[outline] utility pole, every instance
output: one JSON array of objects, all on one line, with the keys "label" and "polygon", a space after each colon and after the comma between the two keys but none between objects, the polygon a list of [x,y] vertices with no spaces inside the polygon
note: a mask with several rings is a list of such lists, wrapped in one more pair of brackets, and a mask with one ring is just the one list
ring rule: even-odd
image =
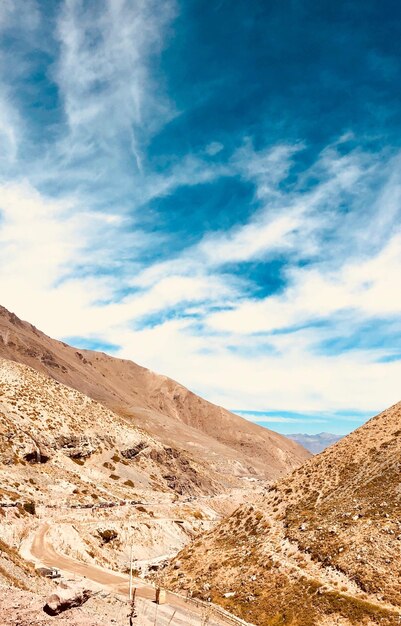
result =
[{"label": "utility pole", "polygon": [[135,604],[136,596],[136,588],[133,588],[133,545],[131,545],[130,558],[130,566],[129,589],[129,597],[130,609],[129,616],[129,626],[135,626],[133,621],[137,616],[136,608]]},{"label": "utility pole", "polygon": [[131,545],[130,560],[130,568],[129,587],[129,601],[132,602],[133,596],[133,544]]}]

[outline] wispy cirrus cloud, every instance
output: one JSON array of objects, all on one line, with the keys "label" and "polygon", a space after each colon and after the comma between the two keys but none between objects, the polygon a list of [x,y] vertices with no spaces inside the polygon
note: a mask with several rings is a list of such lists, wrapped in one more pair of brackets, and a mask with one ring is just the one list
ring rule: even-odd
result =
[{"label": "wispy cirrus cloud", "polygon": [[0,161],[2,162],[4,169],[8,169],[16,160],[19,141],[19,131],[20,121],[17,114],[13,108],[10,98],[6,95],[5,90],[0,98]]},{"label": "wispy cirrus cloud", "polygon": [[70,132],[66,149],[71,150],[71,143],[77,155],[86,158],[88,153],[93,157],[96,151],[112,158],[118,148],[125,144],[134,157],[138,171],[142,170],[143,147],[155,132],[174,115],[174,106],[157,87],[156,78],[149,73],[149,64],[164,45],[164,34],[176,12],[174,0],[158,2],[139,0],[133,2],[126,0],[108,1],[101,4],[92,4],[79,0],[66,0],[58,20],[57,34],[61,47],[60,56],[56,66],[55,77],[60,90],[68,126]]},{"label": "wispy cirrus cloud", "polygon": [[[278,99],[279,118],[269,127],[270,99],[256,122],[257,97],[252,95],[244,108],[232,89],[226,94],[233,58],[241,65],[233,46],[218,75],[214,75],[220,59],[195,37],[202,15],[187,24],[192,6],[169,0],[106,0],[100,3],[72,0],[55,3],[7,2],[0,6],[0,28],[7,35],[0,44],[0,167],[0,290],[3,304],[58,338],[73,337],[80,345],[111,346],[114,353],[171,375],[221,405],[244,408],[254,421],[269,408],[271,422],[286,425],[305,416],[335,420],[341,412],[362,410],[364,415],[397,400],[400,366],[398,281],[401,273],[401,190],[399,148],[366,131],[333,124],[324,137],[304,136],[302,124],[294,133],[286,132]],[[264,82],[257,65],[245,64],[251,81],[250,94]],[[393,78],[398,66],[388,59]],[[298,123],[302,113],[293,110],[293,119]],[[281,85],[276,75],[271,75],[272,84]],[[229,23],[235,11],[224,16]]]}]

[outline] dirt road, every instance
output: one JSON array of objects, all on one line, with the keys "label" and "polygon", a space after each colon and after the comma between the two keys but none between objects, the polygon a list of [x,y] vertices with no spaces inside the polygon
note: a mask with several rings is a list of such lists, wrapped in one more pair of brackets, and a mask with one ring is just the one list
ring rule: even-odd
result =
[{"label": "dirt road", "polygon": [[[56,567],[62,571],[87,580],[97,583],[107,590],[115,593],[128,595],[129,581],[128,576],[120,573],[116,573],[107,569],[78,561],[70,557],[57,553],[49,541],[47,535],[50,528],[49,524],[45,523],[38,530],[34,537],[31,547],[31,555],[45,566]],[[150,585],[146,584],[140,579],[135,579],[134,583],[137,590],[136,595],[142,607],[143,619],[149,618],[149,624],[154,622],[155,613],[157,610],[157,625],[163,626],[171,623],[174,626],[184,625],[199,626],[203,623],[202,609],[187,604],[185,600],[167,592],[167,605],[154,605],[155,589]],[[220,617],[209,617],[208,626],[221,626],[233,623]],[[173,621],[170,620],[174,613]]]}]

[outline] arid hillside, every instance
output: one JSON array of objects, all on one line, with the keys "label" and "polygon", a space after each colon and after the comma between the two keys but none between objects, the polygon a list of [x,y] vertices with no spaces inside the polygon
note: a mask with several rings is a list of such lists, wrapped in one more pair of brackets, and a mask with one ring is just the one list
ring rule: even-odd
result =
[{"label": "arid hillside", "polygon": [[[222,483],[219,476],[208,467],[195,462],[189,455],[175,448],[169,448],[92,399],[26,366],[0,358],[0,458],[2,494],[12,498],[32,496],[37,503],[50,504],[56,496],[58,504],[71,498],[78,501],[77,494],[81,493],[86,503],[102,498],[113,499],[132,496],[136,489],[184,495],[200,495],[217,493],[227,486],[227,479]],[[86,488],[82,493],[80,488],[85,484]]]},{"label": "arid hillside", "polygon": [[118,569],[126,558],[127,542],[121,543],[121,537],[130,535],[130,543],[138,541],[137,558],[156,557],[164,553],[172,554],[185,545],[194,534],[216,522],[218,514],[208,507],[206,495],[221,494],[223,508],[228,487],[226,479],[222,484],[219,476],[181,451],[165,446],[88,397],[23,365],[0,358],[0,526],[2,537],[10,547],[16,549],[29,529],[35,528],[41,519],[54,522],[58,542],[68,550],[74,549],[82,561],[96,559]]},{"label": "arid hillside", "polygon": [[257,475],[270,479],[281,477],[299,465],[311,455],[298,444],[278,434],[261,427],[204,400],[173,380],[157,374],[130,361],[113,358],[103,353],[77,349],[50,338],[28,323],[22,321],[15,315],[0,306],[0,356],[29,366],[89,396],[155,437],[165,445],[186,452],[202,463],[206,462],[212,470],[229,476],[246,477]]},{"label": "arid hillside", "polygon": [[401,619],[401,402],[373,418],[362,427],[308,462],[271,488],[255,503],[241,507],[222,523],[180,553],[168,573],[169,584],[176,589],[190,589],[196,596],[209,597],[245,619],[259,626],[289,625],[293,626],[350,625],[370,624],[397,625]]},{"label": "arid hillside", "polygon": [[[195,459],[184,451],[166,445],[90,398],[25,365],[0,358],[0,594],[0,623],[16,626],[51,623],[42,610],[47,595],[57,589],[57,583],[93,589],[97,593],[85,607],[61,619],[61,623],[83,626],[114,623],[119,626],[127,623],[128,568],[131,550],[135,557],[135,573],[144,575],[150,567],[155,570],[196,536],[215,525],[224,515],[233,511],[244,498],[261,492],[263,481],[242,481],[237,477],[216,473],[205,463]],[[154,589],[137,576],[136,583],[141,604],[140,623],[146,626],[154,625]],[[169,624],[172,613],[177,612],[177,624],[187,624],[186,615],[194,612],[173,596],[158,619],[161,625]],[[62,570],[62,577],[54,582],[43,580],[33,566],[54,566]],[[200,611],[197,617],[192,624],[201,624]]]}]

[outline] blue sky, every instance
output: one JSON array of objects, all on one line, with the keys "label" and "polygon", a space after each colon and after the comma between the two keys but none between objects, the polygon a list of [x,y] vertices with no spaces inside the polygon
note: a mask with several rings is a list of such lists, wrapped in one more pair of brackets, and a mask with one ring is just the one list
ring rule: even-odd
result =
[{"label": "blue sky", "polygon": [[282,432],[348,432],[378,411],[400,400],[401,358],[401,168],[401,9],[398,2],[369,0],[339,2],[298,0],[217,2],[160,0],[4,0],[0,6],[0,302],[52,335],[80,346],[105,350],[171,376],[207,398]]}]

